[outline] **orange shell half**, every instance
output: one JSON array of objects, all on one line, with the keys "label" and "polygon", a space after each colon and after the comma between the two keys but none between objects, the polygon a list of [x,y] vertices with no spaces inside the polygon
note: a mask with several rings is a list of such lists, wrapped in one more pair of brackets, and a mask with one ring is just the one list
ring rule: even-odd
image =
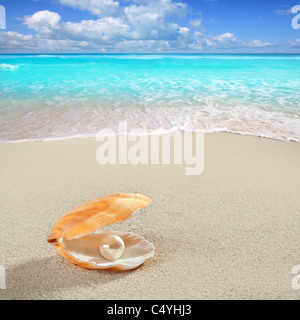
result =
[{"label": "orange shell half", "polygon": [[68,239],[69,240],[89,234],[98,230],[106,226],[129,218],[132,213],[141,208],[149,205],[153,201],[149,198],[140,194],[129,194],[116,193],[91,200],[73,209],[67,213],[54,224],[50,236],[46,239],[50,243],[57,243],[60,238]]}]

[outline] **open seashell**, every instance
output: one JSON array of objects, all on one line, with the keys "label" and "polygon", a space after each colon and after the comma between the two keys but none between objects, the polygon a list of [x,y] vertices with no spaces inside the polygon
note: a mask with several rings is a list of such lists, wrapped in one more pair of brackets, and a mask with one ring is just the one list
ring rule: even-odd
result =
[{"label": "open seashell", "polygon": [[[143,207],[147,206],[152,202],[151,199],[140,194],[124,194],[119,193],[101,197],[87,202],[70,211],[56,222],[53,227],[51,234],[46,240],[55,246],[57,252],[68,261],[83,268],[92,269],[128,270],[136,268],[143,264],[145,260],[151,258],[154,254],[155,249],[154,245],[146,240],[141,236],[130,233],[126,233],[117,231],[104,231],[99,229],[106,226],[126,219],[130,217],[132,213]],[[118,259],[113,261],[105,259],[100,253],[99,248],[102,238],[110,234],[113,234],[121,237],[125,245],[125,250],[122,256]]]}]

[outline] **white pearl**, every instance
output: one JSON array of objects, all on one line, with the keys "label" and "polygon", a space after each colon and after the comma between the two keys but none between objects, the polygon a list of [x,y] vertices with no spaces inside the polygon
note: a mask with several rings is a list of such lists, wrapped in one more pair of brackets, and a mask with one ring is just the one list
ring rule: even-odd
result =
[{"label": "white pearl", "polygon": [[107,235],[102,239],[100,243],[99,250],[101,254],[105,259],[112,260],[116,260],[120,258],[123,254],[125,249],[125,245],[123,241],[119,236],[113,235]]}]

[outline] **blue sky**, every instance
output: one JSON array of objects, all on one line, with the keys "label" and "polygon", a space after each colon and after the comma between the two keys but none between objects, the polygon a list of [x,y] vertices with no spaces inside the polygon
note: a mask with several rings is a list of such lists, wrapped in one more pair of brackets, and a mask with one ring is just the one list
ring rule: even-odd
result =
[{"label": "blue sky", "polygon": [[300,53],[300,29],[296,30],[292,28],[291,22],[295,15],[291,13],[291,8],[300,3],[292,0],[150,0],[0,0],[0,4],[6,8],[6,30],[0,30],[0,53],[84,53],[93,52],[97,53],[114,52],[171,52],[216,53]]}]

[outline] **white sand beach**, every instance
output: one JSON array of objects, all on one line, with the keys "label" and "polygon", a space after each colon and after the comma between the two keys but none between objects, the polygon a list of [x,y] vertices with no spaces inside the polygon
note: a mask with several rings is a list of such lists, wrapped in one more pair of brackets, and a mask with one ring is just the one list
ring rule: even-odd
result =
[{"label": "white sand beach", "polygon": [[[300,166],[300,143],[224,133],[205,134],[205,170],[200,176],[186,176],[184,165],[99,165],[96,160],[96,151],[99,145],[96,139],[76,139],[56,141],[0,144],[1,163],[0,178],[1,191],[0,238],[0,264],[6,268],[6,290],[0,290],[0,299],[300,299],[300,290],[292,289],[292,267],[300,264]],[[56,254],[54,249],[46,240],[55,221],[69,210],[84,202],[97,197],[116,192],[142,193],[153,199],[152,204],[122,223],[110,227],[115,230],[128,231],[142,235],[156,246],[156,255],[137,270],[123,272],[84,270],[71,264]]]}]

